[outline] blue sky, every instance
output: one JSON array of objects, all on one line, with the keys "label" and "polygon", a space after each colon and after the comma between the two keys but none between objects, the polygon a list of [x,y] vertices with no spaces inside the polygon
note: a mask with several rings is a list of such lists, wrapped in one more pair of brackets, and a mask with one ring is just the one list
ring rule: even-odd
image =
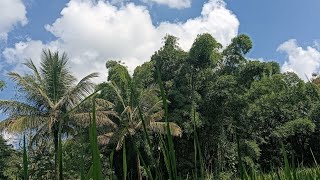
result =
[{"label": "blue sky", "polygon": [[319,21],[320,15],[320,1],[316,0],[308,0],[304,1],[292,0],[283,0],[279,1],[275,0],[262,1],[246,0],[242,1],[228,0],[228,8],[232,10],[237,16],[240,22],[240,27],[239,32],[249,34],[254,43],[254,48],[251,54],[254,57],[264,57],[267,59],[273,59],[283,63],[285,57],[280,55],[276,50],[280,44],[290,39],[297,39],[300,45],[304,47],[314,45],[314,41],[320,39],[320,25]]},{"label": "blue sky", "polygon": [[6,80],[7,84],[6,90],[0,93],[0,99],[11,99],[14,95],[14,88],[13,83],[9,81],[5,75],[9,71],[17,71],[24,74],[25,68],[21,65],[26,58],[32,58],[38,65],[42,47],[66,51],[69,55],[73,72],[79,78],[91,72],[100,72],[101,76],[97,82],[105,80],[106,71],[103,64],[109,59],[115,59],[124,61],[131,71],[137,66],[148,60],[152,53],[161,46],[161,39],[167,32],[180,38],[179,43],[183,49],[188,50],[197,33],[209,32],[225,46],[237,34],[245,33],[252,38],[254,49],[248,54],[249,58],[267,61],[273,60],[279,62],[283,71],[294,71],[302,78],[314,72],[318,72],[320,67],[320,54],[319,50],[320,38],[320,0],[314,0],[299,1],[295,0],[270,0],[266,1],[246,0],[134,0],[112,0],[108,1],[84,0],[0,0],[0,79]]}]

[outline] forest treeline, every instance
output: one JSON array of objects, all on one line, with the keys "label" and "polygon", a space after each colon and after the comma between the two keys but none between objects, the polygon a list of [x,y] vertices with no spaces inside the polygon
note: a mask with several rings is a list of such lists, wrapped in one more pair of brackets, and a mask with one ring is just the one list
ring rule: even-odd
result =
[{"label": "forest treeline", "polygon": [[[26,152],[23,153],[22,144],[14,150],[1,136],[0,141],[0,179],[12,179],[24,177],[22,157],[27,154],[28,178],[33,179],[84,179],[92,170],[97,159],[101,165],[101,177],[109,179],[166,179],[200,179],[204,173],[207,179],[234,179],[241,176],[244,169],[252,169],[261,173],[269,173],[284,166],[283,149],[291,163],[301,167],[314,167],[320,158],[320,79],[316,73],[307,81],[303,81],[295,73],[289,72],[281,73],[279,63],[250,60],[245,56],[252,48],[252,42],[247,35],[239,35],[225,48],[208,33],[198,35],[188,53],[180,48],[176,37],[168,35],[164,38],[163,46],[151,56],[151,60],[135,68],[133,75],[129,73],[127,67],[120,61],[110,60],[106,61],[106,73],[108,77],[104,83],[96,85],[91,81],[98,74],[92,73],[78,82],[71,73],[66,54],[44,50],[40,67],[36,67],[30,59],[24,64],[33,72],[28,74],[8,73],[9,77],[17,84],[18,100],[0,100],[0,111],[9,118],[0,122],[1,131],[26,135]],[[96,142],[97,149],[93,151],[93,142]],[[99,152],[99,156],[91,155]]]}]

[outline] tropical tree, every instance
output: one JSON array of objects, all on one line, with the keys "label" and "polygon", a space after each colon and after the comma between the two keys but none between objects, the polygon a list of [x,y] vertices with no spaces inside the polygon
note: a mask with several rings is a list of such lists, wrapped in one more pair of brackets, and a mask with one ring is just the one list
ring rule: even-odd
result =
[{"label": "tropical tree", "polygon": [[[166,122],[159,122],[163,119],[162,101],[157,98],[154,93],[158,90],[154,88],[145,89],[141,94],[140,100],[138,105],[133,107],[125,103],[125,102],[121,95],[120,90],[116,84],[111,82],[110,85],[116,93],[124,109],[118,117],[120,121],[115,123],[115,129],[113,132],[109,132],[98,137],[100,142],[104,144],[108,143],[112,137],[116,137],[117,147],[116,145],[116,150],[120,150],[122,146],[123,142],[128,135],[132,136],[139,132],[143,130],[143,123],[141,117],[139,113],[139,107],[142,111],[142,114],[145,121],[146,129],[156,133],[165,134],[166,130],[165,131]],[[173,136],[181,136],[182,132],[181,128],[175,123],[169,122],[170,131]]]},{"label": "tropical tree", "polygon": [[18,89],[24,98],[20,101],[10,100],[0,100],[0,109],[10,117],[1,122],[1,127],[4,128],[10,132],[23,132],[30,129],[33,133],[37,134],[45,132],[48,135],[53,138],[55,159],[55,170],[57,179],[62,179],[62,162],[58,167],[58,152],[59,136],[68,129],[68,121],[77,119],[64,115],[70,110],[83,100],[93,89],[94,85],[91,79],[98,76],[97,72],[88,75],[76,83],[76,79],[71,73],[67,65],[68,61],[67,53],[52,52],[49,50],[43,50],[41,60],[40,68],[37,68],[30,58],[24,65],[33,73],[29,74],[21,75],[15,72],[10,72],[9,75],[11,79],[17,83]]},{"label": "tropical tree", "polygon": [[[114,124],[113,128],[109,129],[99,136],[100,143],[105,144],[116,144],[116,149],[117,151],[121,150],[124,143],[128,145],[135,146],[140,144],[144,144],[138,136],[142,136],[145,129],[148,133],[147,137],[153,133],[165,134],[165,122],[159,122],[162,120],[164,113],[162,109],[162,101],[160,101],[158,90],[155,85],[149,84],[141,85],[143,84],[134,84],[134,82],[138,82],[139,79],[130,76],[126,67],[115,61],[110,61],[105,65],[108,69],[108,78],[109,82],[100,84],[105,89],[96,97],[111,100],[114,104],[117,115],[112,118]],[[170,121],[169,123],[171,134],[175,136],[181,136],[182,130],[178,125]],[[136,159],[139,163],[137,154],[131,154],[136,157]],[[127,153],[135,153],[137,152],[129,150]],[[152,71],[147,75],[152,76]],[[132,167],[136,168],[136,162]],[[144,76],[139,80],[143,80]],[[123,173],[119,173],[120,176]]]},{"label": "tropical tree", "polygon": [[[113,129],[110,129],[111,131],[106,132],[98,137],[98,141],[104,145],[109,144],[116,144],[115,150],[118,151],[122,149],[124,144],[131,147],[136,146],[139,150],[139,144],[145,144],[140,138],[143,133],[148,136],[159,133],[160,134],[166,134],[166,122],[160,122],[163,118],[164,112],[162,109],[162,101],[160,101],[157,95],[157,89],[153,87],[143,90],[139,96],[137,97],[138,101],[138,105],[131,105],[126,102],[121,95],[122,94],[120,90],[116,84],[112,82],[108,83],[114,90],[122,106],[123,111],[118,113],[119,115],[114,120],[114,124]],[[171,135],[181,137],[182,135],[182,130],[176,123],[168,121]],[[140,168],[139,170],[140,162],[137,152],[133,149],[126,153],[135,153],[136,158],[136,163],[130,168],[137,168],[138,176],[141,180]],[[142,148],[148,152],[147,148]]]},{"label": "tropical tree", "polygon": [[21,178],[21,165],[19,162],[20,158],[19,156],[19,152],[15,150],[11,144],[8,144],[8,143],[4,138],[2,134],[0,134],[0,179],[12,179]]}]

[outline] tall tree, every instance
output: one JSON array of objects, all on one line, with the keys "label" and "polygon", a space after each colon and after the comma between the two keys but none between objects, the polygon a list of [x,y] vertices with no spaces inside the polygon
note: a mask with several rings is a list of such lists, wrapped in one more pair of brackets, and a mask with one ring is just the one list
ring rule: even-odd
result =
[{"label": "tall tree", "polygon": [[[267,170],[271,168],[271,163],[275,166],[281,164],[281,153],[279,149],[281,139],[290,151],[289,155],[294,155],[301,162],[302,160],[301,153],[307,155],[309,151],[305,144],[308,140],[308,135],[313,133],[315,130],[314,124],[308,118],[308,111],[310,111],[312,104],[307,87],[303,81],[294,73],[286,73],[284,74],[276,74],[269,77],[265,77],[258,81],[253,82],[250,88],[247,92],[247,96],[248,108],[246,112],[245,120],[242,124],[246,131],[246,138],[255,139],[261,150],[261,157],[259,160],[259,164]],[[303,142],[299,140],[298,136],[303,137]]]},{"label": "tall tree", "polygon": [[[113,137],[115,137],[117,143],[116,150],[120,150],[125,139],[129,134],[133,136],[137,133],[143,131],[143,123],[141,117],[140,118],[138,107],[142,110],[143,116],[145,120],[145,124],[148,131],[151,131],[162,134],[165,134],[165,122],[159,122],[163,119],[162,101],[160,101],[156,94],[158,89],[153,89],[151,88],[144,90],[141,94],[139,98],[139,104],[136,106],[131,106],[125,103],[121,95],[120,90],[114,82],[109,85],[112,86],[118,97],[122,105],[124,110],[120,112],[118,117],[120,121],[118,123],[116,122],[113,124],[119,124],[113,127],[117,130],[114,132],[110,132],[100,136],[100,142],[108,142]],[[175,123],[169,122],[170,131],[173,136],[181,136],[182,132],[181,128]]]},{"label": "tall tree", "polygon": [[[93,89],[94,85],[91,81],[92,78],[97,77],[97,73],[90,74],[76,83],[76,78],[71,73],[67,65],[68,61],[68,57],[65,53],[53,52],[49,50],[43,50],[41,58],[41,67],[38,69],[30,58],[24,65],[31,70],[32,74],[21,75],[15,72],[8,73],[11,79],[15,81],[19,87],[19,91],[26,98],[22,101],[0,100],[0,109],[9,116],[9,118],[1,122],[1,127],[5,128],[9,131],[14,132],[19,132],[27,130],[41,132],[45,132],[53,137],[55,157],[55,163],[56,179],[62,179],[62,167],[58,163],[59,128],[66,127],[68,126],[68,121],[75,120],[65,116],[65,113],[69,110],[74,107],[86,97]],[[59,130],[63,133],[66,129]]]},{"label": "tall tree", "polygon": [[[143,86],[144,77],[148,78],[152,75],[151,71],[144,76],[140,73],[141,78],[136,76],[133,80],[129,74],[126,67],[115,61],[110,61],[106,63],[109,72],[108,77],[109,82],[99,85],[105,87],[105,90],[100,93],[99,98],[107,98],[109,101],[111,97],[115,105],[115,110],[119,116],[114,116],[113,121],[113,129],[99,136],[99,141],[103,144],[109,143],[109,141],[116,144],[116,150],[120,150],[124,143],[128,146],[135,146],[142,149],[144,149],[138,145],[144,143],[140,136],[143,135],[144,128],[142,120],[139,113],[139,107],[145,122],[146,131],[150,132],[164,134],[165,132],[165,122],[161,122],[163,117],[162,104],[159,97],[159,93],[157,87],[151,84],[144,84]],[[182,132],[181,128],[175,123],[169,121],[169,125],[172,135],[177,136],[181,136]],[[139,164],[139,158],[136,152],[131,147],[126,153],[130,154],[136,158]],[[129,166],[130,169],[138,168],[135,162],[132,166]],[[133,83],[134,81],[142,83],[138,87]],[[133,158],[128,155],[129,160]],[[146,85],[146,89],[142,87]],[[121,176],[122,173],[117,173]],[[145,83],[151,83],[150,81]]]},{"label": "tall tree", "polygon": [[223,67],[223,71],[227,73],[236,73],[238,69],[239,70],[238,66],[248,61],[245,57],[245,53],[246,54],[251,50],[252,46],[252,42],[249,36],[242,34],[232,39],[232,40],[231,44],[226,47],[223,51],[223,61],[220,62],[220,66]]}]

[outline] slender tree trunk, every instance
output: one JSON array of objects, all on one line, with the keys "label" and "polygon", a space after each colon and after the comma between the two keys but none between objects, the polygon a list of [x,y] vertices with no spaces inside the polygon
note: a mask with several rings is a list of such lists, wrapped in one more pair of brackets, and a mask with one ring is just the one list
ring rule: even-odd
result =
[{"label": "slender tree trunk", "polygon": [[54,160],[54,164],[55,170],[54,168],[55,175],[55,179],[58,180],[59,180],[59,167],[58,158],[59,154],[58,153],[59,137],[58,128],[58,124],[55,123],[53,127],[54,144],[54,156],[55,156]]},{"label": "slender tree trunk", "polygon": [[62,159],[62,139],[61,135],[62,137],[61,128],[61,121],[59,124],[58,143],[58,160],[59,166],[58,164],[59,174],[59,180],[63,180],[63,166],[62,162],[63,164]]}]

